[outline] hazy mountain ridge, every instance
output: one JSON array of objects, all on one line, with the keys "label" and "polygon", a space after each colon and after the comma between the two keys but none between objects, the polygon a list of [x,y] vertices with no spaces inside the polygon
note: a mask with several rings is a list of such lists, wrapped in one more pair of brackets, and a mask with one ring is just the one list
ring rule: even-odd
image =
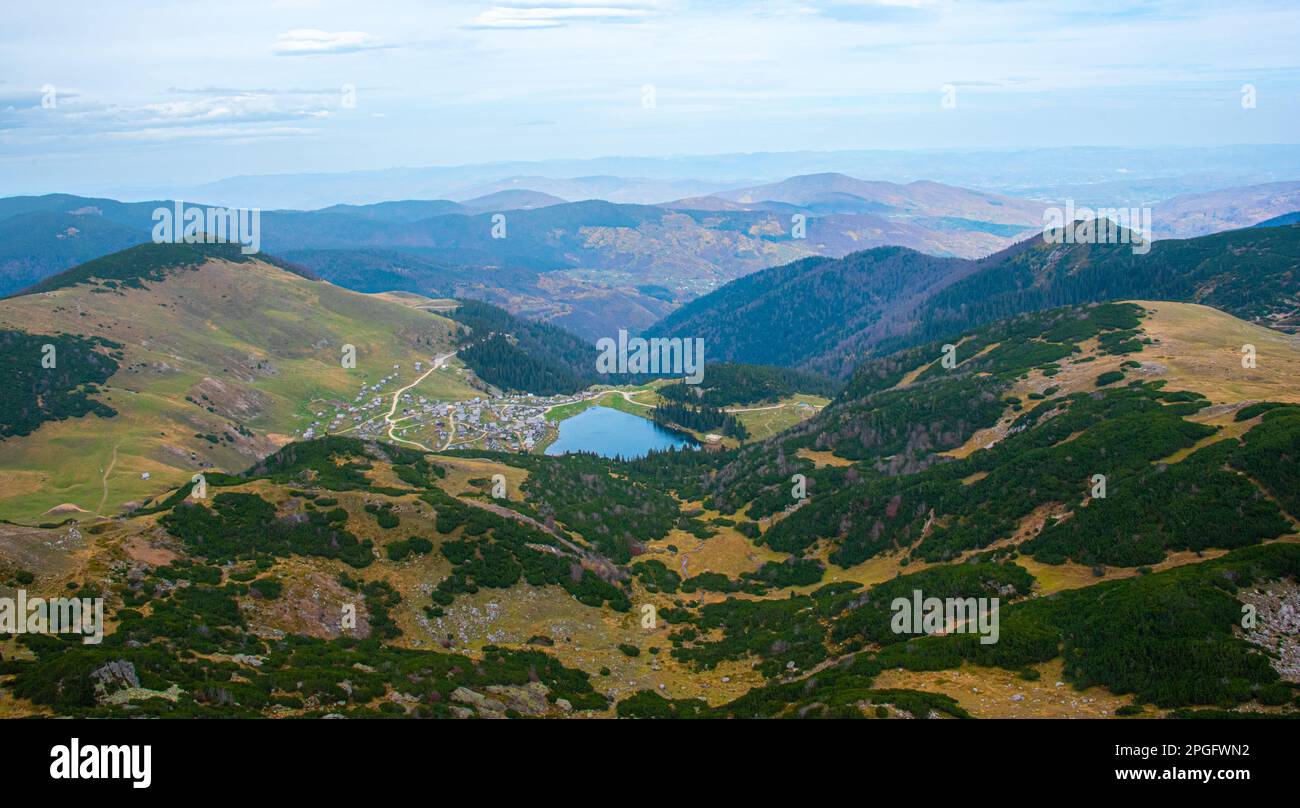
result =
[{"label": "hazy mountain ridge", "polygon": [[[464,201],[408,200],[365,205],[335,205],[318,211],[270,210],[261,212],[261,246],[267,253],[285,255],[341,284],[376,291],[382,278],[393,282],[392,288],[439,296],[477,297],[530,317],[550,320],[591,340],[623,329],[642,330],[678,305],[752,272],[814,255],[837,257],[878,246],[903,246],[933,255],[984,257],[1041,228],[1044,204],[919,180],[906,184],[860,180],[840,173],[791,177],[778,183],[742,188],[661,205],[626,205],[596,199],[572,202],[522,188],[507,188]],[[0,232],[11,234],[0,246],[0,293],[12,293],[70,265],[150,239],[153,210],[173,205],[165,201],[129,203],[64,195],[0,199]],[[1242,199],[1210,221],[1184,223],[1198,229],[1247,226],[1270,213],[1294,211],[1295,183],[1279,183],[1271,190],[1252,187],[1215,192],[1216,200]],[[1154,218],[1169,222],[1184,203],[1173,200]]]},{"label": "hazy mountain ridge", "polygon": [[[273,210],[261,212],[261,248],[268,253],[286,255],[340,283],[374,291],[378,277],[405,279],[393,287],[431,295],[479,297],[523,314],[551,320],[591,338],[646,326],[666,313],[674,300],[687,300],[752,271],[815,254],[839,256],[869,246],[904,244],[934,254],[985,254],[1006,245],[1009,233],[999,225],[953,217],[954,208],[912,208],[894,217],[862,212],[862,205],[847,198],[817,209],[777,202],[753,209],[701,211],[590,200],[568,203],[520,188],[464,203],[412,200],[364,206],[337,205],[318,211]],[[45,237],[53,247],[15,238],[0,250],[0,293],[17,291],[70,264],[150,239],[153,210],[173,205],[165,201],[130,203],[58,195],[0,200],[0,229],[24,211],[41,212],[42,228],[22,230]],[[75,249],[59,240],[78,224]],[[805,215],[803,238],[795,237],[795,214]],[[500,211],[475,206],[496,204],[526,206]],[[668,290],[645,295],[642,286]],[[497,213],[506,214],[499,231]]]},{"label": "hazy mountain ridge", "polygon": [[1244,187],[1216,190],[1180,196],[1156,205],[1152,213],[1154,237],[1158,239],[1169,238],[1187,238],[1260,224],[1281,214],[1300,210],[1300,182],[1276,182]]},{"label": "hazy mountain ridge", "polygon": [[861,211],[913,216],[955,217],[1001,224],[1015,224],[1030,228],[1042,227],[1045,203],[979,192],[929,181],[916,181],[906,184],[863,180],[837,173],[793,177],[773,184],[716,193],[719,198],[743,204],[773,201],[796,205],[823,205],[861,200],[873,209]]},{"label": "hazy mountain ridge", "polygon": [[900,183],[927,180],[1014,196],[1053,199],[1072,197],[1080,204],[1099,206],[1151,205],[1180,194],[1293,179],[1300,174],[1300,146],[1274,145],[1139,148],[1068,146],[1045,148],[978,150],[859,150],[766,152],[660,157],[619,156],[435,167],[411,167],[331,173],[244,175],[191,186],[114,191],[111,195],[134,198],[173,197],[274,208],[319,208],[338,203],[363,204],[397,198],[468,198],[508,188],[529,188],[569,199],[600,198],[618,202],[648,204],[771,183],[792,176],[833,172]]}]

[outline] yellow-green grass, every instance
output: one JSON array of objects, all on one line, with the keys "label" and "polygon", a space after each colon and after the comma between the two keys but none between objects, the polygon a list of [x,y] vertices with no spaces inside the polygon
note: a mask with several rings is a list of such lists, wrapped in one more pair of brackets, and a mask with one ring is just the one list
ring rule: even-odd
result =
[{"label": "yellow-green grass", "polygon": [[387,292],[373,293],[369,296],[382,300],[410,307],[441,312],[452,311],[460,306],[459,302],[450,298],[431,298],[417,293],[402,291],[389,291]]},{"label": "yellow-green grass", "polygon": [[821,468],[829,466],[836,467],[845,467],[853,465],[854,461],[847,458],[841,457],[829,451],[821,451],[804,448],[799,448],[796,453],[800,457],[813,461],[816,468]]},{"label": "yellow-green grass", "polygon": [[506,497],[517,500],[523,497],[519,490],[529,473],[524,469],[490,460],[478,458],[467,458],[439,455],[438,462],[446,471],[446,475],[439,486],[454,496],[476,490],[477,486],[469,481],[486,479],[490,480],[494,474],[502,474],[506,479]]},{"label": "yellow-green grass", "polygon": [[[1055,396],[1096,391],[1095,379],[1106,371],[1125,370],[1126,381],[1164,382],[1167,391],[1194,391],[1205,395],[1214,406],[1263,400],[1300,402],[1300,345],[1283,333],[1246,322],[1218,310],[1198,304],[1132,300],[1146,310],[1140,326],[1144,337],[1153,341],[1136,354],[1110,355],[1101,353],[1096,338],[1082,343],[1083,353],[1062,362],[1056,375],[1046,376],[1040,368],[1029,371],[1027,379],[1017,380],[1008,394],[1020,399],[1025,410],[1043,405],[1028,396],[1056,387]],[[964,445],[941,454],[961,458],[1003,439],[1019,412],[1009,406],[995,426],[976,431]],[[1250,344],[1257,350],[1257,367],[1242,368],[1242,346]],[[1127,362],[1142,362],[1142,368],[1124,368]],[[1231,417],[1215,422],[1226,425]]]},{"label": "yellow-green grass", "polygon": [[[1061,590],[1080,588],[1105,581],[1129,578],[1139,575],[1139,568],[1123,567],[1098,567],[1104,573],[1098,577],[1091,566],[1069,562],[1055,565],[1041,563],[1028,556],[1021,555],[1014,562],[1028,571],[1035,579],[1035,589],[1041,594],[1050,594]],[[1169,553],[1161,562],[1149,565],[1151,570],[1157,571],[1213,559],[1226,554],[1227,550],[1215,549],[1199,551],[1178,551]]]},{"label": "yellow-green grass", "polygon": [[[774,405],[754,405],[755,409],[745,408],[728,408],[738,410],[733,413],[747,429],[752,441],[762,440],[777,434],[801,422],[829,404],[829,399],[817,396],[799,394],[783,399]],[[798,407],[800,403],[809,405],[812,409]]]},{"label": "yellow-green grass", "polygon": [[596,406],[598,402],[597,397],[583,400],[557,406],[553,408],[546,413],[546,418],[549,422],[557,424],[586,410],[591,407]]},{"label": "yellow-green grass", "polygon": [[[69,333],[104,337],[123,344],[124,360],[97,397],[119,412],[108,420],[94,416],[47,423],[31,435],[0,442],[0,478],[17,482],[17,487],[0,489],[0,517],[24,522],[51,521],[44,512],[65,502],[94,513],[115,514],[122,504],[157,495],[186,481],[200,466],[239,472],[287,441],[308,424],[321,399],[352,402],[362,383],[372,384],[395,370],[403,384],[415,378],[414,363],[450,351],[451,322],[439,316],[303,278],[257,261],[239,265],[215,261],[196,271],[179,271],[147,288],[97,294],[85,285],[0,301],[0,326],[44,334]],[[476,394],[458,376],[440,371],[409,392],[443,398],[468,398]],[[356,346],[356,368],[342,367],[342,345]],[[215,445],[197,435],[228,433],[237,440]],[[238,435],[236,423],[253,432],[253,438]]]},{"label": "yellow-green grass", "polygon": [[[1199,391],[1216,404],[1256,400],[1300,402],[1300,344],[1286,334],[1246,322],[1207,306],[1159,301],[1134,301],[1152,314],[1143,324],[1144,331],[1158,342],[1144,349],[1139,359],[1164,365],[1169,371],[1159,378],[1167,379],[1167,389]],[[1256,368],[1242,368],[1242,347],[1253,344],[1256,352]]]},{"label": "yellow-green grass", "polygon": [[619,392],[611,392],[600,397],[599,401],[600,405],[619,410],[630,414],[649,419],[654,405],[647,406],[649,402],[635,403],[629,401]]},{"label": "yellow-green grass", "polygon": [[1114,715],[1116,710],[1132,701],[1130,696],[1118,696],[1099,686],[1079,691],[1067,682],[1063,672],[1063,661],[1059,657],[1048,662],[1028,666],[1039,672],[1037,681],[1026,681],[1016,672],[1001,668],[977,666],[966,662],[960,668],[937,671],[910,671],[896,668],[883,671],[873,682],[874,687],[882,689],[908,689],[940,693],[953,698],[976,718],[1100,718]]}]

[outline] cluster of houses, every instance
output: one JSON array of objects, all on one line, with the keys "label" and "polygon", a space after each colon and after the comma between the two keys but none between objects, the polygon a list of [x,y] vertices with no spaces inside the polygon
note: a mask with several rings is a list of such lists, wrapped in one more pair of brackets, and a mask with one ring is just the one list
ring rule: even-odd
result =
[{"label": "cluster of houses", "polygon": [[490,450],[529,452],[546,438],[548,426],[545,416],[546,407],[553,403],[564,403],[563,398],[554,402],[533,396],[494,398],[477,398],[450,405],[457,425],[456,445],[479,445]]},{"label": "cluster of houses", "polygon": [[[384,394],[384,388],[396,380],[401,365],[395,364],[392,372],[372,384],[362,383],[357,394],[350,404],[336,399],[324,403],[335,410],[330,418],[325,409],[314,412],[315,420],[299,434],[306,440],[357,428],[358,437],[372,437],[386,431],[386,424],[381,416],[386,412],[391,393]],[[415,362],[415,369],[420,372],[423,362]]]},{"label": "cluster of houses", "polygon": [[[531,395],[475,398],[452,402],[433,400],[423,396],[408,394],[403,396],[391,418],[396,424],[395,435],[438,447],[475,446],[491,450],[528,452],[545,441],[548,435],[547,408],[576,401],[582,397],[543,397]],[[386,438],[389,426],[386,416],[391,405],[399,366],[395,365],[394,371],[372,384],[363,384],[352,402],[330,401],[313,413],[315,420],[298,434],[306,440],[330,434],[346,433],[362,439]],[[423,372],[423,362],[416,362],[416,373]]]}]

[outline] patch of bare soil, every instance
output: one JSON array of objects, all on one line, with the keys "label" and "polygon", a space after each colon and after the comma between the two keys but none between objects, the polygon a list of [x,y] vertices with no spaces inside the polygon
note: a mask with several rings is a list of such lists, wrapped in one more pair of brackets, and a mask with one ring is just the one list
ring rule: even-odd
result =
[{"label": "patch of bare soil", "polygon": [[[276,573],[284,585],[280,598],[269,600],[249,596],[241,599],[240,606],[253,631],[259,635],[278,637],[287,634],[301,634],[323,639],[333,639],[344,635],[364,639],[371,635],[364,595],[341,586],[336,574],[295,560],[276,566]],[[345,605],[355,606],[356,628],[345,631],[342,626]]]},{"label": "patch of bare soil", "polygon": [[81,567],[90,555],[88,541],[84,533],[75,526],[44,529],[12,525],[0,525],[0,564],[32,572],[36,575],[38,582],[61,579],[70,575]]},{"label": "patch of bare soil", "polygon": [[122,542],[122,550],[134,561],[154,567],[168,566],[180,556],[169,549],[152,544],[144,536],[134,535]]},{"label": "patch of bare soil", "polygon": [[801,448],[795,453],[800,457],[810,460],[814,463],[816,468],[822,468],[827,466],[840,467],[852,466],[854,461],[839,456],[829,451],[817,451],[805,448]]},{"label": "patch of bare soil", "polygon": [[79,513],[87,513],[88,511],[72,503],[63,503],[46,510],[44,515],[59,515]]},{"label": "patch of bare soil", "polygon": [[191,396],[214,408],[218,414],[235,420],[244,421],[251,420],[266,411],[269,405],[269,398],[263,393],[253,388],[204,376],[201,381],[193,386],[190,391]]}]

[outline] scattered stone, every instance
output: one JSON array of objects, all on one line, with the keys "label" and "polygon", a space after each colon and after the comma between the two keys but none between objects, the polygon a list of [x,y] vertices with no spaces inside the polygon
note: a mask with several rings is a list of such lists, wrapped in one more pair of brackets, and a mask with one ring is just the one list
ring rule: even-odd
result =
[{"label": "scattered stone", "polygon": [[1270,663],[1284,681],[1300,684],[1300,585],[1284,580],[1270,583],[1240,597],[1243,602],[1255,607],[1256,617],[1254,628],[1242,629],[1246,640],[1259,647],[1267,650]]},{"label": "scattered stone", "polygon": [[472,705],[485,717],[503,717],[507,708],[505,704],[495,699],[491,699],[481,694],[462,686],[456,688],[451,695],[452,700]]},{"label": "scattered stone", "polygon": [[140,688],[140,683],[133,662],[119,659],[108,663],[94,670],[90,674],[97,696],[101,698],[123,688]]}]

